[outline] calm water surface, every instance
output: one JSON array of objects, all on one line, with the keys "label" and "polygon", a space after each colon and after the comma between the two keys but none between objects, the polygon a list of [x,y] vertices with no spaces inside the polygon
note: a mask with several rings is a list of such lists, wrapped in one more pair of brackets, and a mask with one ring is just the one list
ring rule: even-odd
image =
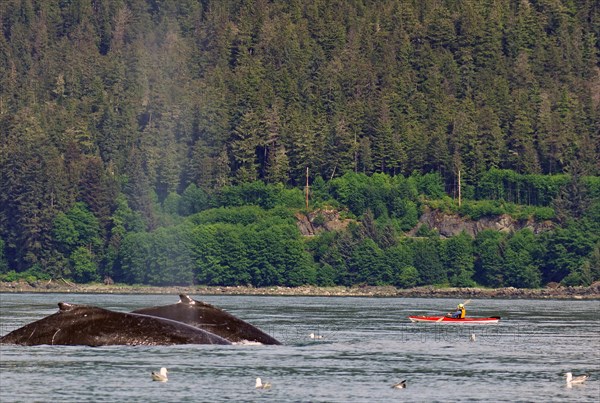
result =
[{"label": "calm water surface", "polygon": [[[411,324],[406,317],[411,314],[438,314],[452,309],[459,301],[455,299],[320,297],[208,296],[195,297],[218,306],[266,331],[283,342],[284,346],[191,346],[136,347],[116,346],[95,348],[79,346],[0,346],[0,402],[61,401],[94,402],[363,402],[411,401],[416,402],[502,401],[543,402],[600,402],[600,301],[474,300],[467,306],[469,316],[503,316],[499,325]],[[172,295],[7,294],[0,294],[0,335],[56,312],[58,301],[95,305],[122,312],[143,307],[176,303],[179,297]],[[584,385],[566,389],[563,374],[567,371],[591,374],[591,379]],[[151,382],[150,372],[163,366],[169,369],[169,383]],[[273,389],[266,391],[253,389],[257,375],[273,383]],[[408,389],[394,390],[390,385],[407,378]],[[309,333],[323,335],[322,339],[309,339]],[[471,333],[476,335],[476,342],[469,341]]]}]

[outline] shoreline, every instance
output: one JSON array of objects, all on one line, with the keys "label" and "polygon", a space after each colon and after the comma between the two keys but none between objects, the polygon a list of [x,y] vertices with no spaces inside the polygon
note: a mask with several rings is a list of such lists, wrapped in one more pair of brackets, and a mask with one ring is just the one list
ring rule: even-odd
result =
[{"label": "shoreline", "polygon": [[274,296],[332,296],[420,298],[456,298],[548,299],[600,300],[600,282],[595,283],[588,287],[565,287],[559,286],[536,289],[521,289],[510,287],[493,289],[481,288],[439,288],[431,286],[416,287],[409,289],[402,289],[391,286],[360,286],[346,287],[342,286],[326,287],[308,286],[290,287],[278,286],[257,288],[249,286],[152,286],[114,284],[108,285],[98,283],[90,284],[75,284],[62,279],[61,281],[37,281],[33,283],[23,282],[0,282],[0,293],[79,293],[102,294],[178,294],[201,295],[251,295]]}]

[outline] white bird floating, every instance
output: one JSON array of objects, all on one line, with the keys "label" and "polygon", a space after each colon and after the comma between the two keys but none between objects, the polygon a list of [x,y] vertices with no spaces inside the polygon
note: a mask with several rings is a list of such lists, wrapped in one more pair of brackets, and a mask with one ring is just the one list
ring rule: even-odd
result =
[{"label": "white bird floating", "polygon": [[262,383],[262,381],[260,377],[257,377],[256,380],[255,388],[258,389],[270,389],[271,387],[271,383],[268,382]]},{"label": "white bird floating", "polygon": [[476,341],[476,337],[475,334],[471,334],[470,339],[471,342],[475,342]]},{"label": "white bird floating", "polygon": [[168,381],[168,377],[167,376],[168,372],[166,368],[164,367],[162,367],[159,372],[155,372],[153,371],[151,375],[152,375],[152,379],[153,381],[166,382]]},{"label": "white bird floating", "polygon": [[407,387],[406,380],[403,380],[393,385],[392,388],[397,389],[403,389]]},{"label": "white bird floating", "polygon": [[315,335],[314,333],[310,333],[309,337],[312,339],[321,339],[324,337],[321,335]]},{"label": "white bird floating", "polygon": [[565,373],[567,386],[569,386],[575,384],[581,384],[585,382],[589,377],[589,375],[583,375],[575,376],[570,372]]}]

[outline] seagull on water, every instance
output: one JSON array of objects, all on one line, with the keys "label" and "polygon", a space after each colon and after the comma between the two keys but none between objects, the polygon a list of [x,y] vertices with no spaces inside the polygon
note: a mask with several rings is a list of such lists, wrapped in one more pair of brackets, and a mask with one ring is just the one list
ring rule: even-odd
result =
[{"label": "seagull on water", "polygon": [[568,372],[564,375],[566,376],[566,381],[567,385],[577,384],[581,384],[585,382],[589,377],[589,375],[585,375],[573,376],[572,372]]},{"label": "seagull on water", "polygon": [[309,337],[312,339],[321,339],[324,337],[321,335],[315,335],[314,333],[310,333]]},{"label": "seagull on water", "polygon": [[470,340],[471,342],[475,342],[476,341],[476,337],[474,333],[472,335],[471,333]]},{"label": "seagull on water", "polygon": [[403,389],[407,387],[406,380],[403,380],[393,385],[392,388],[397,389]]},{"label": "seagull on water", "polygon": [[164,367],[162,367],[159,372],[157,372],[153,371],[151,375],[153,381],[166,382],[168,381],[167,374],[168,372],[166,368]]},{"label": "seagull on water", "polygon": [[257,376],[256,381],[255,388],[258,389],[270,389],[271,387],[271,383],[267,382],[266,381],[263,385],[261,378]]}]

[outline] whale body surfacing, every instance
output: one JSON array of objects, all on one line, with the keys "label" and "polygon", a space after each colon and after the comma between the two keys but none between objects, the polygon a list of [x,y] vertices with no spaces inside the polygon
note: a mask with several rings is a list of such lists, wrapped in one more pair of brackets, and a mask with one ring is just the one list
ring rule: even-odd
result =
[{"label": "whale body surfacing", "polygon": [[58,312],[15,330],[0,338],[0,344],[35,345],[83,345],[94,346],[117,345],[165,345],[188,344],[231,344],[230,342],[216,335],[189,325],[164,318],[138,314],[117,312],[91,306],[72,304],[60,302]]},{"label": "whale body surfacing", "polygon": [[234,343],[241,343],[254,342],[269,345],[277,345],[282,344],[277,340],[256,327],[232,315],[225,311],[205,302],[195,300],[184,294],[180,294],[180,301],[172,305],[144,308],[133,311],[133,313],[148,315],[169,319],[184,323],[202,329],[219,336]]}]

